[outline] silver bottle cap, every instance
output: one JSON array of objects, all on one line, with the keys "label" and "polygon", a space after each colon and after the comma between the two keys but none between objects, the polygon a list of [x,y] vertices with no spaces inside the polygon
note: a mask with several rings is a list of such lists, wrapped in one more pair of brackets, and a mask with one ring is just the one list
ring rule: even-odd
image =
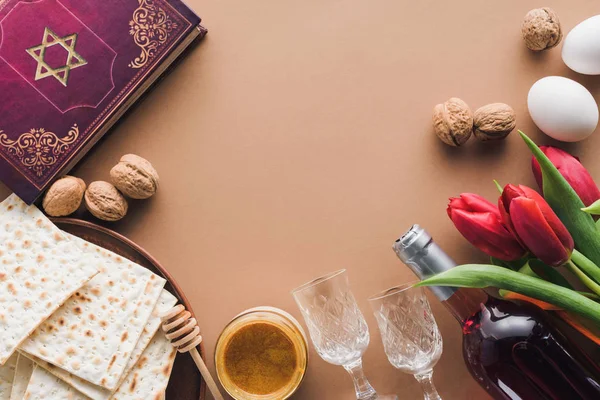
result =
[{"label": "silver bottle cap", "polygon": [[[417,276],[421,280],[448,270],[457,265],[433,240],[431,236],[422,228],[418,225],[413,225],[405,234],[395,241],[393,248],[397,255]],[[450,287],[436,287],[429,287],[434,294],[442,301],[447,300],[456,290],[456,288]]]}]

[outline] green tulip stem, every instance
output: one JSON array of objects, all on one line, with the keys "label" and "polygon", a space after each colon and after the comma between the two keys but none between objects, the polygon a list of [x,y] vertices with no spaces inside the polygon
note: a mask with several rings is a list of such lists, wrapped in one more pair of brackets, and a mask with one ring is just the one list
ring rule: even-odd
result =
[{"label": "green tulip stem", "polygon": [[600,284],[600,268],[594,263],[586,257],[580,252],[574,248],[571,259],[584,273],[595,281],[595,283]]},{"label": "green tulip stem", "polygon": [[583,292],[578,291],[576,292],[587,298],[591,300],[593,300],[597,302],[600,302],[600,296],[596,295],[595,293]]},{"label": "green tulip stem", "polygon": [[596,294],[600,296],[600,285],[599,285],[591,279],[582,271],[570,260],[564,265],[589,289]]},{"label": "green tulip stem", "polygon": [[[574,291],[577,293],[587,298],[596,302],[600,302],[600,296],[594,293],[579,291]],[[498,294],[503,298],[504,298],[511,293],[511,291],[503,289],[498,289]]]}]

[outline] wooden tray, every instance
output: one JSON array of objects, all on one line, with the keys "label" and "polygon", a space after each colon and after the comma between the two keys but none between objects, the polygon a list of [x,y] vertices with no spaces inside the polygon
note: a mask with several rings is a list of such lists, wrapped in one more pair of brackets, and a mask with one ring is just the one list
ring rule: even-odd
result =
[{"label": "wooden tray", "polygon": [[[179,299],[182,304],[193,314],[192,307],[179,286],[163,266],[141,247],[125,237],[111,230],[87,221],[70,218],[56,218],[52,220],[60,229],[114,252],[135,262],[149,269],[153,272],[167,280],[166,289]],[[166,400],[204,400],[206,396],[206,386],[189,353],[183,354],[178,353],[166,394]],[[204,358],[204,347],[201,343],[200,351]]]}]

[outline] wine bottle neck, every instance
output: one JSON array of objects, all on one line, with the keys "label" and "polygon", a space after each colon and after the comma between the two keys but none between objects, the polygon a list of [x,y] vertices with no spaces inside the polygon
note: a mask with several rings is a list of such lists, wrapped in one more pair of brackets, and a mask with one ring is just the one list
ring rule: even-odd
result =
[{"label": "wine bottle neck", "polygon": [[[456,266],[455,262],[434,242],[432,238],[424,229],[417,225],[415,225],[394,243],[393,248],[397,255],[415,274],[421,280],[442,273]],[[436,286],[428,288],[442,301],[445,301],[453,295],[457,288],[449,287]]]},{"label": "wine bottle neck", "polygon": [[481,289],[463,288],[459,288],[447,299],[441,302],[452,314],[458,321],[462,323],[473,315],[481,310],[482,305],[486,303],[489,297],[486,292]]},{"label": "wine bottle neck", "polygon": [[[442,273],[456,266],[455,262],[437,245],[426,231],[418,225],[414,225],[411,229],[395,242],[393,247],[397,255],[415,274],[419,279],[423,280],[434,275]],[[428,287],[461,323],[480,310],[482,304],[486,303],[488,296],[483,290],[466,288],[444,287]]]}]

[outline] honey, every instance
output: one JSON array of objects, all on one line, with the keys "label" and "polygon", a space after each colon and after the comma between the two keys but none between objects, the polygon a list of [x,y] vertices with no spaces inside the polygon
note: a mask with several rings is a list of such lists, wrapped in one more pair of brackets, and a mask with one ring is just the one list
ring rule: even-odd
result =
[{"label": "honey", "polygon": [[242,328],[233,335],[227,344],[225,350],[225,371],[235,385],[248,393],[260,395],[274,393],[289,383],[297,366],[297,355],[292,342],[280,328],[268,323],[253,323]]},{"label": "honey", "polygon": [[246,311],[235,318],[227,325],[217,342],[215,353],[215,361],[218,377],[226,391],[236,400],[285,400],[294,393],[301,383],[305,374],[308,360],[308,348],[305,334],[300,326],[292,316],[281,310],[269,307],[261,307]]}]

